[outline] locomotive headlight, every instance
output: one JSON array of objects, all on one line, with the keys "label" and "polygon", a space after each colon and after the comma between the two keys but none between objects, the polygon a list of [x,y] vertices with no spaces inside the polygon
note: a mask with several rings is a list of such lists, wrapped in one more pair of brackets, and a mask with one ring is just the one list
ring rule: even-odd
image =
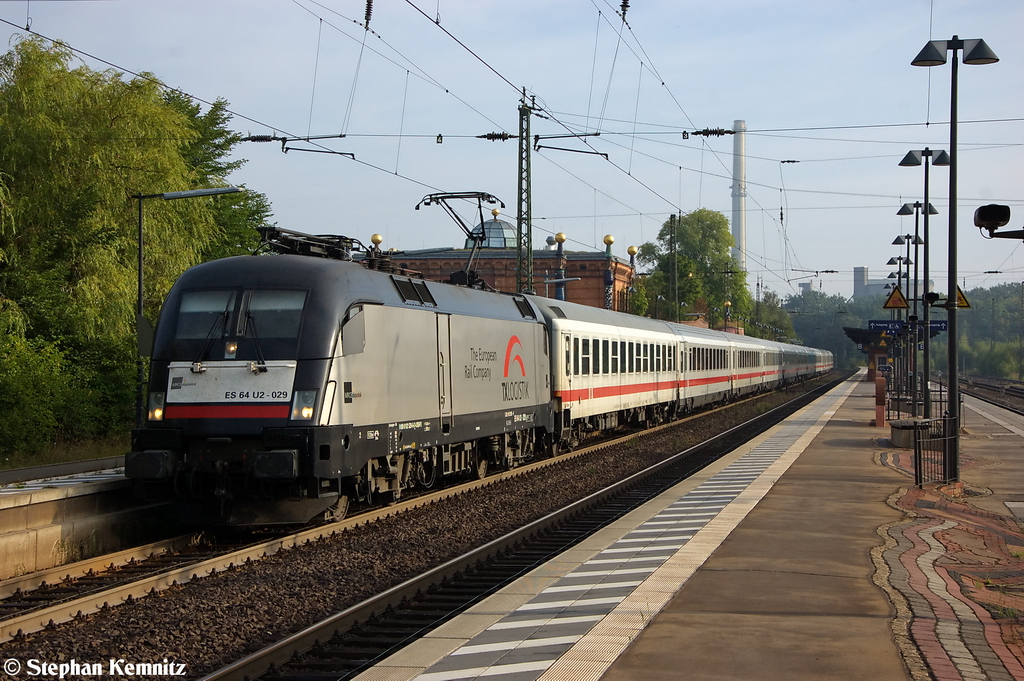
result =
[{"label": "locomotive headlight", "polygon": [[161,392],[151,392],[149,396],[148,419],[152,421],[162,421],[164,413],[165,393]]},{"label": "locomotive headlight", "polygon": [[235,359],[238,348],[238,343],[235,341],[229,341],[225,344],[224,359]]},{"label": "locomotive headlight", "polygon": [[291,420],[310,420],[313,416],[317,393],[316,389],[312,391],[296,391],[293,399],[291,415]]}]

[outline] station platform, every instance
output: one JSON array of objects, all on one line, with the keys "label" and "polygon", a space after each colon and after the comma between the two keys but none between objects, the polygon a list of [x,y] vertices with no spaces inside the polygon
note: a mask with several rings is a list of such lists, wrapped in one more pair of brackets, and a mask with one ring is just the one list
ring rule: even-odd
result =
[{"label": "station platform", "polygon": [[731,454],[360,675],[360,681],[447,680],[481,678],[507,680],[800,679],[1024,679],[1018,610],[1024,614],[1024,536],[1013,512],[1024,512],[1024,419],[968,399],[961,443],[963,485],[917,489],[909,469],[912,452],[889,447],[889,429],[874,427],[874,388],[861,373]]}]

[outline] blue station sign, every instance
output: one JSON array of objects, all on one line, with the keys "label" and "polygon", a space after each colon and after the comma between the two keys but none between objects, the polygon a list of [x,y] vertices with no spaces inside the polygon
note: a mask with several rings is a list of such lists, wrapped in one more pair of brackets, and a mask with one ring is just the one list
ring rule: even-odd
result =
[{"label": "blue station sign", "polygon": [[899,332],[905,327],[905,322],[901,320],[868,320],[868,329],[872,331],[876,331]]}]

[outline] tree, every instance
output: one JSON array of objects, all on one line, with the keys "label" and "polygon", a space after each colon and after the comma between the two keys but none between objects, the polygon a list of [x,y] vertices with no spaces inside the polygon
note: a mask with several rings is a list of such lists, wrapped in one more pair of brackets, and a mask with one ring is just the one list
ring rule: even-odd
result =
[{"label": "tree", "polygon": [[765,290],[761,300],[755,302],[752,318],[746,321],[745,333],[750,336],[772,340],[782,340],[788,338],[797,338],[798,336],[793,326],[791,316],[784,307],[778,294],[770,290]]},{"label": "tree", "polygon": [[[197,183],[201,186],[213,186],[226,183],[229,174],[244,165],[245,159],[229,160],[232,149],[242,141],[242,135],[228,128],[231,117],[227,110],[227,100],[217,99],[204,114],[199,104],[178,90],[170,90],[164,96],[165,103],[186,117],[197,136],[183,146],[182,153],[184,159],[197,175]],[[271,213],[271,204],[264,194],[249,190],[242,193],[220,197],[212,206],[213,218],[219,229],[202,250],[201,256],[204,261],[225,257],[252,253],[261,241],[256,228],[267,224]]]},{"label": "tree", "polygon": [[[727,218],[721,213],[707,209],[699,209],[682,216],[672,215],[663,225],[655,242],[644,243],[639,249],[638,263],[653,270],[648,277],[648,309],[653,310],[658,295],[662,296],[665,302],[658,306],[658,317],[675,321],[682,311],[675,308],[676,301],[689,312],[706,312],[712,326],[722,325],[728,306],[733,318],[748,317],[752,310],[752,300],[746,285],[746,276],[730,253],[733,243]],[[732,306],[723,305],[728,300]]]},{"label": "tree", "polygon": [[[157,80],[146,76],[127,79],[113,70],[97,71],[75,64],[67,46],[23,39],[0,58],[0,328],[0,449],[36,449],[55,439],[87,437],[124,430],[131,418],[134,388],[138,202],[133,196],[225,184],[225,176],[244,162],[227,157],[239,137],[227,129],[226,103],[220,100],[205,113],[181,95],[166,95]],[[263,195],[245,193],[229,201],[217,198],[145,202],[145,314],[154,319],[170,286],[182,271],[208,257],[249,251],[256,238],[255,228],[269,217],[269,203]],[[38,424],[33,433],[24,432],[28,423]]]},{"label": "tree", "polygon": [[843,326],[850,326],[852,319],[849,314],[847,298],[840,295],[829,295],[813,290],[805,290],[798,296],[789,296],[786,300],[785,305],[792,320],[793,328],[797,336],[806,345],[831,351],[840,363],[842,358],[851,357],[854,364],[859,358],[851,355],[849,351],[852,343],[844,333]]},{"label": "tree", "polygon": [[[186,118],[164,103],[158,84],[142,77],[126,81],[113,71],[95,72],[83,66],[71,69],[71,52],[59,43],[47,48],[40,39],[26,39],[0,58],[0,164],[10,196],[10,219],[3,226],[0,243],[6,262],[0,277],[0,291],[23,308],[29,319],[29,334],[50,339],[116,337],[132,332],[136,242],[133,194],[192,187],[195,175],[179,151],[197,137]],[[217,227],[202,202],[182,201],[146,207],[147,308],[154,313],[171,282],[183,269],[198,262],[200,253]]]}]

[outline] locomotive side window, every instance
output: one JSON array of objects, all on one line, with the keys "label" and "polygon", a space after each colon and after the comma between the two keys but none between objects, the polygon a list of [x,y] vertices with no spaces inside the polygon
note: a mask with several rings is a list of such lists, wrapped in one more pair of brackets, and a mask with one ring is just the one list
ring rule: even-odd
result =
[{"label": "locomotive side window", "polygon": [[346,356],[361,353],[365,350],[365,317],[362,306],[358,305],[351,308],[348,313],[347,318],[342,327],[342,354]]},{"label": "locomotive side window", "polygon": [[211,333],[218,337],[225,336],[228,328],[226,316],[234,313],[236,290],[204,290],[185,292],[182,296],[178,315],[175,339],[183,340],[198,339],[206,339]]}]

